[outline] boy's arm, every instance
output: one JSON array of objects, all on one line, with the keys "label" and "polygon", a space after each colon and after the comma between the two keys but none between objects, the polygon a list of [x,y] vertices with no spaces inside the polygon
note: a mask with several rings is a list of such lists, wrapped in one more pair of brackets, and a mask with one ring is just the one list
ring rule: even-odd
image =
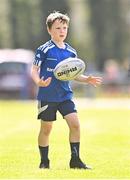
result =
[{"label": "boy's arm", "polygon": [[31,76],[33,80],[36,84],[36,85],[40,87],[44,87],[48,86],[51,82],[51,79],[53,78],[50,77],[45,80],[43,78],[45,77],[40,78],[39,75],[39,66],[33,65],[32,64],[31,71]]},{"label": "boy's arm", "polygon": [[95,77],[97,76],[89,76],[82,75],[78,76],[75,80],[83,83],[87,83],[92,85],[96,87],[97,87],[98,84],[99,86],[102,82],[102,77],[97,77],[99,76]]}]

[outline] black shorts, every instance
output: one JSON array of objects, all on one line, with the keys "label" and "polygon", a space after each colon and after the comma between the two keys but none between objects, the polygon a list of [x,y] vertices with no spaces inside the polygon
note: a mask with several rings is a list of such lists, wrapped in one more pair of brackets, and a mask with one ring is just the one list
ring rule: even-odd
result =
[{"label": "black shorts", "polygon": [[48,102],[38,101],[38,119],[40,119],[46,121],[54,121],[56,120],[56,116],[58,110],[59,111],[63,117],[63,119],[65,115],[75,112],[77,112],[77,110],[76,110],[74,102],[71,100],[65,100],[67,101],[59,102]]}]

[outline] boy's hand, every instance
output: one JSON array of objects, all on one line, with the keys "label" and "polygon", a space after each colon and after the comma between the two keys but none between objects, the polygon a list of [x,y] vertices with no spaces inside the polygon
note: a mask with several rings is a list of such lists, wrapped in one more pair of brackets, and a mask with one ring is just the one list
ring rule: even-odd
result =
[{"label": "boy's hand", "polygon": [[48,77],[48,78],[44,80],[44,77],[43,77],[38,81],[37,85],[40,87],[45,87],[49,86],[49,85],[51,82],[52,78],[50,77]]},{"label": "boy's hand", "polygon": [[96,87],[98,86],[96,85],[100,85],[102,82],[102,77],[88,76],[87,79],[87,83],[88,83]]}]

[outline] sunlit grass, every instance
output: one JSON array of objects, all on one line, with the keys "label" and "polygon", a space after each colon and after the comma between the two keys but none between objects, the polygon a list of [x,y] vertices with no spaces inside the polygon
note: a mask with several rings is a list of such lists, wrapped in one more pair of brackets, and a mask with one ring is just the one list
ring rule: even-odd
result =
[{"label": "sunlit grass", "polygon": [[0,104],[0,178],[3,179],[15,178],[16,179],[40,179],[38,178],[47,179],[62,179],[60,178],[68,179],[72,179],[76,178],[81,179],[85,178],[88,179],[95,178],[93,179],[105,178],[103,179],[111,178],[118,179],[122,178],[122,179],[130,177],[130,129],[130,110],[118,108],[114,109],[107,109],[85,108],[80,106],[79,115],[81,123],[81,156],[84,162],[85,162],[93,167],[92,171],[78,170],[70,170],[69,167],[70,153],[70,149],[68,139],[68,128],[65,122],[59,114],[58,119],[55,123],[51,134],[50,143],[50,150],[51,170],[41,170],[38,168],[39,162],[39,154],[37,146],[37,136],[39,129],[39,121],[36,120],[37,108],[36,102],[5,101],[1,101]]}]

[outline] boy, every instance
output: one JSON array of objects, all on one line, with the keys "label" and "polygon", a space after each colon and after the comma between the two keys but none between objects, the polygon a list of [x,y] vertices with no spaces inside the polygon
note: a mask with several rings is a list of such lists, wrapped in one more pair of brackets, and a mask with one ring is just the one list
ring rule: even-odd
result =
[{"label": "boy", "polygon": [[[40,46],[37,50],[35,55],[35,59],[32,66],[31,73],[32,78],[36,84],[39,88],[38,97],[38,117],[41,121],[41,125],[39,134],[38,138],[38,142],[41,159],[40,163],[39,168],[45,169],[46,168],[50,168],[50,162],[48,157],[49,149],[49,137],[52,127],[53,123],[56,119],[56,112],[59,111],[68,124],[69,130],[69,138],[71,153],[71,158],[69,164],[70,168],[87,169],[91,169],[81,161],[79,152],[80,146],[80,127],[78,118],[77,113],[74,102],[72,101],[72,97],[73,93],[69,85],[69,81],[62,81],[58,80],[54,77],[53,70],[58,63],[67,58],[72,57],[76,57],[77,55],[76,51],[72,47],[66,43],[64,41],[67,35],[69,23],[69,16],[65,15],[58,12],[55,12],[50,14],[47,18],[46,23],[48,32],[51,36],[51,40]],[[93,84],[91,85],[97,86],[102,81],[100,77],[86,76],[82,75],[75,80],[82,82],[87,83]]]}]

